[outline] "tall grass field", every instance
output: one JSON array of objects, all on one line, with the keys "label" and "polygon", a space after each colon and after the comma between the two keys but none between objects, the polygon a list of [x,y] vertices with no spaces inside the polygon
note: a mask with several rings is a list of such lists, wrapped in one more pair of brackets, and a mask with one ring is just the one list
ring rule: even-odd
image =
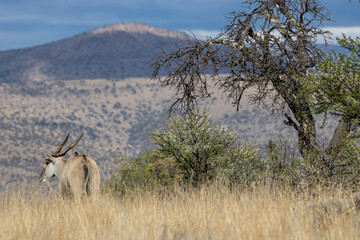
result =
[{"label": "tall grass field", "polygon": [[295,192],[287,188],[273,189],[266,187],[256,187],[246,190],[240,190],[217,186],[211,186],[199,189],[185,190],[178,188],[161,191],[132,190],[121,196],[104,193],[95,199],[83,199],[79,201],[69,200],[64,200],[55,193],[44,193],[37,190],[24,190],[2,193],[0,197],[0,239],[302,239],[360,239],[360,217],[353,202],[352,194],[343,192],[339,189],[330,191],[322,189],[307,191]]}]

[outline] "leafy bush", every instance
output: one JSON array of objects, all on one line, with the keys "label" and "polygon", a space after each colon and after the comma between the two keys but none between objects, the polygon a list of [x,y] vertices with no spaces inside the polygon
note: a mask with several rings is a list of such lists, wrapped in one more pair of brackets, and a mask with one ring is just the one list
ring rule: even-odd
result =
[{"label": "leafy bush", "polygon": [[223,166],[219,170],[220,174],[227,180],[232,184],[250,185],[252,183],[257,182],[264,179],[265,168],[266,166],[263,161],[260,160],[259,155],[259,151],[255,145],[249,145],[245,144],[243,145],[239,145],[235,147],[230,148],[228,152],[223,156],[225,159],[223,162]]},{"label": "leafy bush", "polygon": [[157,150],[149,150],[151,151],[143,152],[139,157],[131,158],[123,157],[116,159],[118,164],[113,170],[112,177],[104,183],[103,189],[123,193],[125,192],[127,188],[133,189],[136,188],[157,188],[172,185],[176,180],[181,179],[176,164]]},{"label": "leafy bush", "polygon": [[357,139],[350,136],[342,139],[338,149],[329,153],[322,149],[320,154],[313,155],[309,154],[304,158],[300,156],[295,145],[291,145],[291,143],[282,139],[277,141],[270,140],[266,146],[267,151],[263,161],[266,169],[266,178],[272,183],[289,185],[295,187],[303,187],[340,185],[345,188],[352,187],[356,187],[360,181],[360,147]]},{"label": "leafy bush", "polygon": [[[319,181],[325,182],[327,185],[331,184],[340,185],[345,188],[349,187],[353,187],[357,188],[358,184],[360,180],[359,175],[360,177],[360,148],[358,140],[350,135],[350,136],[342,138],[338,147],[337,151],[333,151],[329,153],[322,151],[322,158],[317,158],[313,157],[314,160],[310,162],[305,157],[304,162],[304,167],[306,174],[307,179],[314,182]],[[312,157],[311,155],[308,157]]]},{"label": "leafy bush", "polygon": [[182,116],[172,116],[168,122],[167,129],[156,130],[150,133],[150,137],[162,153],[170,157],[174,160],[186,179],[194,184],[203,183],[214,178],[216,174],[216,169],[223,164],[226,158],[222,157],[234,144],[236,140],[236,135],[232,133],[225,127],[215,123],[210,117],[208,112],[204,110],[202,113],[195,113]]},{"label": "leafy bush", "polygon": [[264,165],[266,166],[266,175],[267,179],[271,181],[271,183],[282,184],[293,186],[297,186],[301,180],[304,175],[302,170],[302,166],[303,162],[297,147],[296,144],[292,144],[290,141],[282,139],[276,140],[278,141],[269,140],[265,147],[266,151],[265,161]]},{"label": "leafy bush", "polygon": [[207,111],[190,115],[178,116],[172,116],[169,121],[166,129],[157,129],[150,133],[150,137],[157,147],[156,149],[144,152],[139,157],[118,159],[118,165],[115,169],[110,180],[105,183],[105,188],[120,192],[124,192],[128,188],[141,187],[150,188],[165,187],[178,183],[182,185],[190,184],[196,187],[219,178],[229,181],[233,184],[248,184],[260,180],[264,170],[264,166],[258,157],[259,153],[256,146],[250,145],[235,145],[236,141],[236,135],[231,133],[229,129],[213,122]]}]

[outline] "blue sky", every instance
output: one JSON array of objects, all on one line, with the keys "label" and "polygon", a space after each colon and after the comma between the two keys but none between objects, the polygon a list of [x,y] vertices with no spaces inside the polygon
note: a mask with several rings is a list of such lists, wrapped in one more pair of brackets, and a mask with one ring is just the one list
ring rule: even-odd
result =
[{"label": "blue sky", "polygon": [[[134,21],[141,22],[157,27],[167,28],[175,30],[186,31],[190,30],[200,38],[217,33],[227,22],[226,16],[229,12],[242,9],[241,0],[125,0],[8,0],[0,0],[0,51],[5,50],[33,46],[69,37],[82,32],[113,23]],[[330,22],[324,25],[338,36],[341,32],[354,36],[360,36],[360,2],[356,0],[321,0],[322,4],[330,10],[331,16],[336,22]]]}]

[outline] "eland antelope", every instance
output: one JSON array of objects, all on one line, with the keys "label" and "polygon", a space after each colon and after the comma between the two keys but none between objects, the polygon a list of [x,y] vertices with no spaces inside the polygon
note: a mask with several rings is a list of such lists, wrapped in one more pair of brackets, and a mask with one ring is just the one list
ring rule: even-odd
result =
[{"label": "eland antelope", "polygon": [[46,182],[54,177],[58,177],[58,191],[63,197],[70,196],[77,198],[81,197],[82,195],[89,196],[94,196],[99,192],[100,180],[100,176],[97,164],[96,164],[95,160],[84,155],[79,155],[76,151],[68,160],[62,157],[79,142],[83,135],[83,134],[72,144],[63,151],[61,153],[61,150],[69,138],[70,132],[69,132],[64,141],[60,144],[52,155],[46,155],[42,171],[39,177],[39,182]]}]

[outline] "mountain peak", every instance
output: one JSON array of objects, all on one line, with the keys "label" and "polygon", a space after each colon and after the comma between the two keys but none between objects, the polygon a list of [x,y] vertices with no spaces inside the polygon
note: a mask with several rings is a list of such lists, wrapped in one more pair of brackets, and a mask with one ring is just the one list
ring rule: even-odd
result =
[{"label": "mountain peak", "polygon": [[10,51],[0,52],[0,83],[5,82],[24,83],[49,79],[63,81],[61,80],[84,79],[121,79],[133,77],[151,77],[151,72],[149,67],[154,57],[160,54],[162,49],[167,52],[175,48],[174,44],[182,41],[189,36],[184,33],[150,26],[143,23],[133,22],[125,22],[102,27],[54,42],[25,49],[20,49],[16,51]]},{"label": "mountain peak", "polygon": [[184,33],[162,28],[153,27],[141,22],[124,22],[120,23],[116,23],[111,25],[107,25],[93,30],[90,32],[95,35],[99,34],[108,33],[114,33],[120,31],[128,32],[129,33],[152,34],[163,37],[176,38],[183,39],[187,37],[188,36]]}]

